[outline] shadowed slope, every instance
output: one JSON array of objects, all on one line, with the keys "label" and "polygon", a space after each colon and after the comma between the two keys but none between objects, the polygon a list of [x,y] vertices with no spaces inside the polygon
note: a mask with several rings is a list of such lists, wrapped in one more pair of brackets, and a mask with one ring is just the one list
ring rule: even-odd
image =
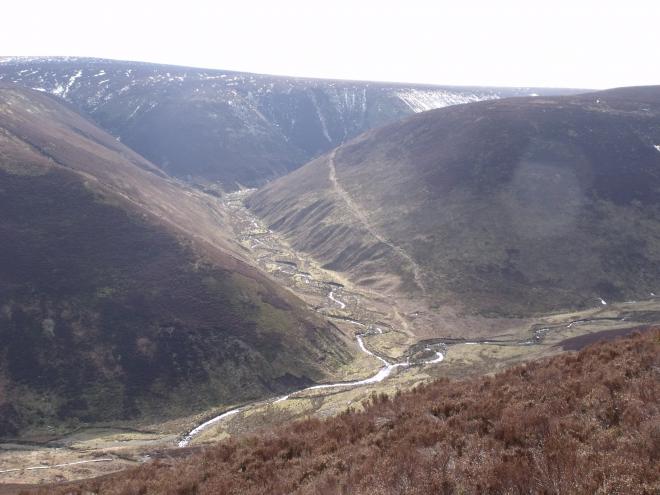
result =
[{"label": "shadowed slope", "polygon": [[161,171],[48,95],[3,85],[0,89],[0,333],[0,435],[13,435],[27,427],[145,418],[167,418],[194,412],[208,406],[258,398],[331,377],[339,365],[353,358],[340,333],[306,309],[303,303],[243,262],[228,234],[221,202],[165,178]]}]

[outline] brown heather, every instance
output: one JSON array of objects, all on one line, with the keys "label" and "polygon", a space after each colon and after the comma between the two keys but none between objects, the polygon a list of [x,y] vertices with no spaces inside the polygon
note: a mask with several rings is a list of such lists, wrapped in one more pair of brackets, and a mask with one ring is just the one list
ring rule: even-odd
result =
[{"label": "brown heather", "polygon": [[50,487],[39,493],[136,495],[141,494],[391,494],[441,494],[462,493],[625,494],[660,493],[660,471],[659,359],[660,329],[656,327],[627,339],[593,345],[581,351],[517,366],[495,375],[460,381],[441,380],[392,397],[374,395],[361,413],[350,411],[328,420],[309,419],[255,436],[229,440],[171,465],[156,462],[103,479],[62,487]]}]

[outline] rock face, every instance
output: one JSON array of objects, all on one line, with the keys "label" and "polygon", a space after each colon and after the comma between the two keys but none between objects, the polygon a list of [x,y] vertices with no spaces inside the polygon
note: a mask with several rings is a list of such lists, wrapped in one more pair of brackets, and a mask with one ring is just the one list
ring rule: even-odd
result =
[{"label": "rock face", "polygon": [[543,312],[600,305],[607,301],[643,298],[656,291],[660,268],[660,87],[646,87],[561,97],[515,98],[460,105],[432,111],[369,132],[263,188],[249,200],[251,208],[298,247],[363,284],[393,293],[423,298],[434,308],[451,307],[467,315],[523,317]]},{"label": "rock face", "polygon": [[0,81],[16,83],[61,97],[95,120],[97,124],[170,174],[201,184],[216,183],[226,190],[234,190],[238,185],[257,186],[282,175],[364,131],[419,112],[455,104],[511,96],[564,93],[569,90],[521,88],[483,88],[416,86],[379,83],[303,79],[149,64],[78,58],[0,58]]},{"label": "rock face", "polygon": [[227,233],[226,214],[219,200],[165,177],[162,171],[49,95],[0,84],[0,350],[0,436],[12,435],[24,428],[67,423],[174,417],[200,410],[210,405],[227,404],[269,395],[334,376],[338,366],[353,359],[350,348],[339,332],[306,309],[303,303],[240,260],[240,252]]}]

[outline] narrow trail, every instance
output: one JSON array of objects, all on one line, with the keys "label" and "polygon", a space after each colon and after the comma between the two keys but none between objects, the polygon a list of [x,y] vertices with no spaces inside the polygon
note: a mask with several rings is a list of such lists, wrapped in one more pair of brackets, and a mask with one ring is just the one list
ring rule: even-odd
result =
[{"label": "narrow trail", "polygon": [[335,157],[338,149],[333,150],[328,159],[329,169],[329,178],[335,191],[343,200],[353,215],[361,222],[368,232],[380,242],[388,246],[407,262],[412,268],[413,276],[416,284],[421,290],[424,295],[428,292],[422,278],[422,270],[410,255],[402,248],[384,237],[375,230],[362,210],[353,200],[344,188],[340,184],[337,178],[335,163]]}]

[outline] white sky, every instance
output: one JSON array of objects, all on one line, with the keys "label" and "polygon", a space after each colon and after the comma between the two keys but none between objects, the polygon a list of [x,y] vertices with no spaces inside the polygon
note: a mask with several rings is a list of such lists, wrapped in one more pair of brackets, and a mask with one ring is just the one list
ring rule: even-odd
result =
[{"label": "white sky", "polygon": [[145,61],[265,73],[317,77],[469,85],[552,86],[599,88],[628,85],[660,84],[660,1],[620,1],[564,0],[530,1],[506,0],[403,0],[399,1],[345,0],[237,0],[233,1],[69,0],[3,0],[0,36],[0,55],[71,55]]}]

